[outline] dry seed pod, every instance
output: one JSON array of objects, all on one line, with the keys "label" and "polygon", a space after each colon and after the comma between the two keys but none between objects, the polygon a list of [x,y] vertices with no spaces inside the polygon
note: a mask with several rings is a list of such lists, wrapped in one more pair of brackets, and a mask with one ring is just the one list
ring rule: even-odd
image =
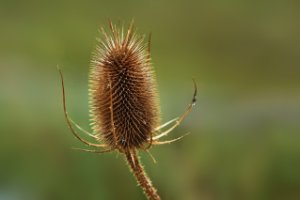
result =
[{"label": "dry seed pod", "polygon": [[109,146],[117,149],[122,152],[137,148],[141,148],[150,143],[148,138],[152,138],[154,131],[158,124],[159,114],[159,109],[157,101],[157,94],[153,71],[150,61],[150,55],[144,42],[144,38],[135,35],[132,24],[125,35],[110,23],[111,31],[111,36],[102,29],[105,40],[101,42],[94,57],[90,77],[90,94],[92,117],[94,124],[93,128],[98,137]]},{"label": "dry seed pod", "polygon": [[[99,46],[94,57],[90,75],[90,100],[94,134],[87,132],[74,122],[68,115],[66,105],[65,93],[63,76],[61,70],[59,70],[61,78],[63,99],[63,105],[65,118],[70,129],[74,136],[86,145],[91,147],[104,148],[104,150],[92,150],[80,149],[89,152],[99,153],[110,152],[114,150],[124,153],[127,161],[140,186],[145,193],[148,199],[155,200],[159,200],[160,198],[151,182],[140,163],[137,153],[137,149],[147,149],[152,145],[167,144],[181,139],[183,136],[172,140],[164,141],[158,141],[161,137],[165,136],[177,127],[190,112],[196,101],[197,88],[194,80],[194,92],[192,100],[183,115],[159,126],[159,107],[157,101],[158,96],[156,90],[156,85],[153,71],[150,60],[150,36],[149,41],[146,45],[143,37],[136,35],[132,22],[125,33],[123,29],[118,29],[109,21],[110,29],[110,34],[101,29],[104,37]],[[91,143],[80,136],[73,127],[73,125],[80,130],[95,139],[98,143]],[[167,130],[160,132],[163,128],[170,126]]]}]

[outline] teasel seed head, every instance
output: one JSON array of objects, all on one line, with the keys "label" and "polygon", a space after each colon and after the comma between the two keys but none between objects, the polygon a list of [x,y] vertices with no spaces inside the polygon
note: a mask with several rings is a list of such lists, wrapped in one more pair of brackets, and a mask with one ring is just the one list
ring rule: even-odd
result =
[{"label": "teasel seed head", "polygon": [[93,129],[98,138],[112,148],[117,149],[123,153],[132,149],[143,148],[149,144],[149,138],[151,139],[155,129],[159,123],[159,111],[158,96],[154,72],[151,63],[149,43],[145,42],[145,37],[137,35],[132,22],[124,33],[123,28],[119,29],[110,22],[110,28],[108,33],[102,28],[103,39],[99,41],[100,43],[96,50],[92,63],[90,75],[90,96],[91,118],[93,125]]},{"label": "teasel seed head", "polygon": [[[156,189],[152,184],[150,179],[146,174],[144,169],[140,162],[137,150],[141,148],[146,149],[153,145],[169,144],[178,140],[185,136],[165,141],[158,140],[165,136],[177,127],[178,127],[191,111],[196,102],[197,90],[197,86],[194,79],[194,92],[192,100],[182,115],[159,126],[159,110],[158,97],[153,69],[150,61],[150,38],[149,36],[148,46],[143,37],[136,34],[132,22],[124,34],[123,28],[118,29],[110,22],[110,31],[109,35],[104,29],[101,29],[104,37],[100,42],[93,59],[90,75],[90,103],[94,134],[89,133],[83,129],[69,117],[67,110],[63,74],[58,67],[61,79],[63,105],[64,115],[68,126],[74,136],[80,141],[89,147],[104,148],[103,150],[79,149],[86,152],[103,153],[109,152],[116,150],[124,154],[128,164],[138,183],[149,200],[161,200]],[[78,129],[90,136],[102,141],[98,143],[93,143],[81,137],[73,127],[73,125]],[[162,129],[170,125],[173,124],[166,130],[160,133]]]}]

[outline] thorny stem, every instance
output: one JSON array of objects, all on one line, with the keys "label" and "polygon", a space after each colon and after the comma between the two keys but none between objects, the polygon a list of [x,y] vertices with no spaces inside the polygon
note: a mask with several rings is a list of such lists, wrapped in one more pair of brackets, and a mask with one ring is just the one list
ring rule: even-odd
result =
[{"label": "thorny stem", "polygon": [[139,158],[135,150],[130,150],[132,151],[128,151],[124,154],[126,155],[126,159],[141,188],[142,188],[149,200],[161,200],[161,199],[156,190],[152,184],[151,181],[145,172],[145,171],[139,160]]}]

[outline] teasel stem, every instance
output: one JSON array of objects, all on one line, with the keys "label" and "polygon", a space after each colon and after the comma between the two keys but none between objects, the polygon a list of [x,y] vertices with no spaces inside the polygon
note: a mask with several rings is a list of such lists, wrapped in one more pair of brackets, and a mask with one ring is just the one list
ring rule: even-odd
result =
[{"label": "teasel stem", "polygon": [[147,175],[143,167],[140,162],[140,160],[137,154],[136,150],[129,150],[125,152],[126,158],[127,161],[131,169],[131,170],[136,178],[139,185],[143,190],[149,200],[161,200],[160,196],[158,195],[157,191],[153,185],[152,185],[151,181]]}]

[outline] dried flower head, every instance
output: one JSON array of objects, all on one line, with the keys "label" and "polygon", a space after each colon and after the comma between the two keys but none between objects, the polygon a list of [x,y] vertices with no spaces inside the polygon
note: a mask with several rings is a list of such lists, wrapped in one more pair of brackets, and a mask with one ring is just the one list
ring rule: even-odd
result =
[{"label": "dried flower head", "polygon": [[[150,57],[150,36],[148,43],[144,41],[144,37],[137,35],[132,22],[125,32],[123,27],[119,29],[109,21],[110,29],[110,33],[108,33],[102,28],[103,39],[100,42],[93,59],[90,76],[90,98],[91,112],[94,134],[88,132],[83,129],[72,120],[68,115],[66,107],[65,93],[63,76],[60,70],[63,96],[63,103],[65,118],[70,129],[75,137],[85,144],[91,147],[104,148],[104,150],[92,150],[80,149],[89,152],[99,153],[110,152],[114,150],[124,153],[127,161],[140,186],[144,191],[148,199],[159,200],[160,198],[140,163],[137,150],[142,149],[147,150],[152,145],[167,144],[181,139],[183,136],[172,140],[164,141],[158,140],[162,137],[165,136],[177,127],[190,112],[195,104],[197,91],[196,85],[194,80],[195,89],[192,100],[183,115],[159,126],[159,109],[155,78]],[[95,139],[97,143],[92,143],[79,136],[73,126]],[[162,132],[162,130],[170,125],[170,127]]]},{"label": "dried flower head", "polygon": [[108,34],[102,29],[105,40],[101,41],[93,60],[93,64],[90,77],[90,94],[92,117],[94,124],[93,128],[98,137],[109,146],[117,149],[122,152],[135,148],[140,148],[152,141],[149,140],[154,133],[159,121],[159,107],[157,101],[157,93],[154,75],[150,60],[150,53],[144,43],[144,37],[136,36],[132,23],[125,35],[121,30],[110,24],[111,34]]}]

